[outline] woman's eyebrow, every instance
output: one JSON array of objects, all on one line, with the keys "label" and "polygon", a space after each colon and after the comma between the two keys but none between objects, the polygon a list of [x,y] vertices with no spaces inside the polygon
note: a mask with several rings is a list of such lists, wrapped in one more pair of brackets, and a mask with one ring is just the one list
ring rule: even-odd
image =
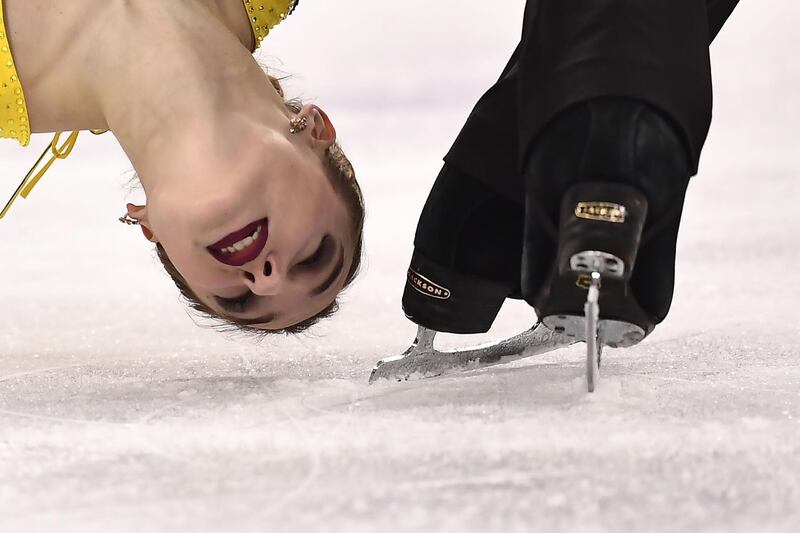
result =
[{"label": "woman's eyebrow", "polygon": [[341,273],[344,265],[344,249],[340,245],[339,250],[339,257],[330,275],[318,286],[312,289],[309,293],[310,296],[317,296],[328,290],[333,283],[337,280]]}]

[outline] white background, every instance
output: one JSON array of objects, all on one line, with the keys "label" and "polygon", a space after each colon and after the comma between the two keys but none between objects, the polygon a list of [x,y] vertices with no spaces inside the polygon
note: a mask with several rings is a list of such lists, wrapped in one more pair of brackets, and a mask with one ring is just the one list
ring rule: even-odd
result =
[{"label": "white background", "polygon": [[[364,275],[346,295],[341,313],[308,335],[256,344],[196,327],[139,231],[114,221],[124,210],[129,164],[111,136],[82,135],[72,157],[55,165],[27,201],[19,200],[0,228],[0,531],[618,531],[623,530],[796,531],[800,520],[800,317],[798,140],[800,69],[796,24],[800,11],[794,4],[772,0],[742,2],[712,47],[715,87],[714,120],[698,174],[690,188],[679,247],[676,296],[671,316],[643,344],[625,351],[607,351],[599,393],[585,394],[581,348],[569,349],[498,368],[425,382],[365,385],[373,362],[406,349],[415,331],[399,307],[417,216],[445,153],[477,98],[496,78],[519,37],[524,1],[303,2],[290,20],[273,32],[258,58],[291,75],[287,92],[323,106],[335,120],[342,143],[354,162],[368,200]],[[5,199],[50,137],[37,135],[27,151],[7,141],[0,144],[0,184]],[[489,336],[444,339],[443,346],[458,346],[523,330],[536,318],[526,304],[508,304]]]}]

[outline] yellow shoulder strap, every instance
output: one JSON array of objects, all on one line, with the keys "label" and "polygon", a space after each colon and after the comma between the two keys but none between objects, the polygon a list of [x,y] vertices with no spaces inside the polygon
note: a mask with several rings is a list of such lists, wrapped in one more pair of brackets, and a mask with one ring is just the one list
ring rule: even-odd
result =
[{"label": "yellow shoulder strap", "polygon": [[[17,197],[27,198],[32,190],[57,159],[64,159],[70,154],[74,147],[80,131],[73,131],[70,134],[60,147],[59,144],[60,138],[63,132],[57,132],[53,139],[24,178],[0,213],[0,220],[7,214]],[[51,157],[37,173],[37,169],[49,152],[52,154]],[[100,134],[105,132],[102,130],[92,130],[92,134]]]}]

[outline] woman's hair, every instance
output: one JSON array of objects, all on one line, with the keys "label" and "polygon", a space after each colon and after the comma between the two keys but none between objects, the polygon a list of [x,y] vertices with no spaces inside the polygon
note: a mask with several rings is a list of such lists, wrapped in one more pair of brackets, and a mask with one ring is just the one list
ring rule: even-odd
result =
[{"label": "woman's hair", "polygon": [[[352,263],[348,271],[344,287],[349,286],[355,278],[361,265],[365,211],[362,192],[355,178],[355,173],[351,163],[345,155],[338,143],[334,143],[327,151],[323,162],[328,176],[336,192],[344,202],[351,219],[351,233],[355,244]],[[294,325],[278,330],[263,330],[255,327],[246,320],[219,314],[204,303],[197,296],[170,260],[163,246],[159,242],[156,246],[157,256],[181,293],[182,297],[191,308],[203,317],[214,321],[210,325],[218,330],[253,334],[261,337],[275,333],[295,334],[303,332],[321,320],[330,317],[338,310],[338,298],[319,313]],[[275,89],[284,100],[286,108],[295,114],[299,113],[303,103],[296,99],[287,100],[280,82],[276,77],[266,74]]]}]

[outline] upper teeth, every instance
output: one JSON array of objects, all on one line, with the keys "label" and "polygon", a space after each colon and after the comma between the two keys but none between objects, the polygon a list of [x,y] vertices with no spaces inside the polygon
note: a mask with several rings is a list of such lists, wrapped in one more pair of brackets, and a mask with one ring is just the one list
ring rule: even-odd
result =
[{"label": "upper teeth", "polygon": [[228,247],[222,248],[222,252],[229,254],[232,254],[237,252],[243,250],[251,245],[257,240],[261,229],[260,224],[253,234],[239,241]]}]

